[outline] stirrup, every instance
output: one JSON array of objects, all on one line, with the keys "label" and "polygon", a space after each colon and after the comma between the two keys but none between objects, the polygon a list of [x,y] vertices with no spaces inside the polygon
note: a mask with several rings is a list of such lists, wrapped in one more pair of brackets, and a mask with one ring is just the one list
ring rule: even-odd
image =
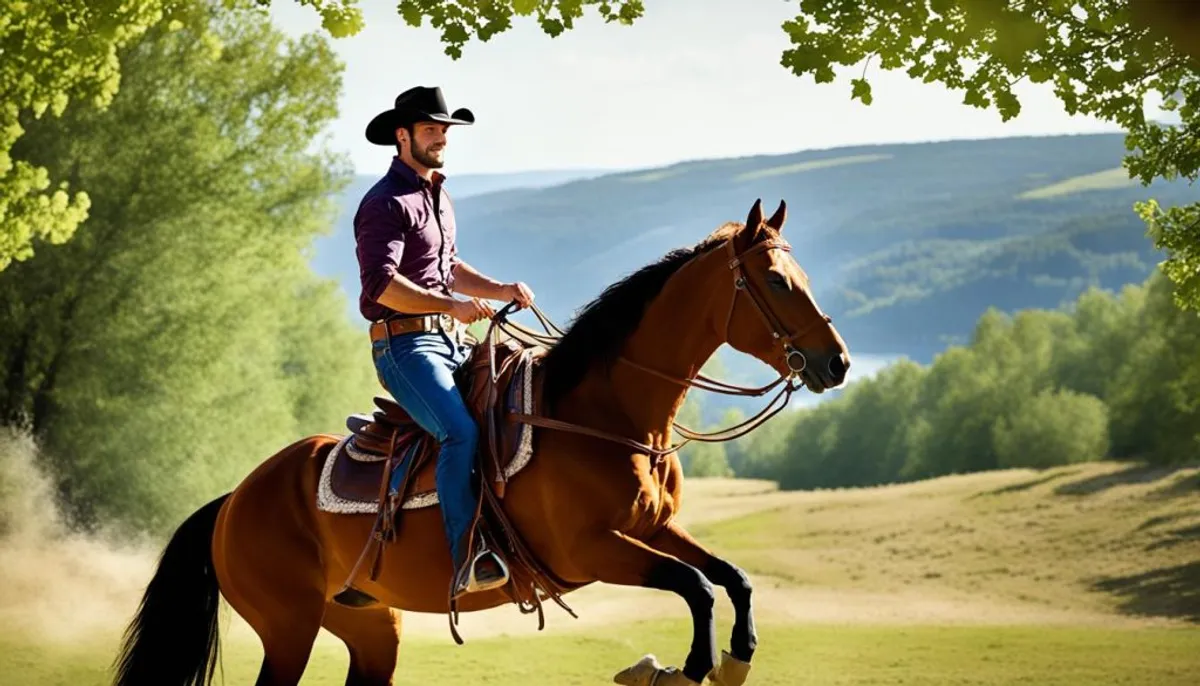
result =
[{"label": "stirrup", "polygon": [[[507,565],[501,556],[492,552],[484,544],[480,549],[463,568],[456,572],[456,581],[452,597],[458,597],[466,594],[491,590],[502,587],[510,581],[510,573]],[[486,556],[491,556],[500,567],[501,577],[482,583],[476,576],[476,564]]]}]

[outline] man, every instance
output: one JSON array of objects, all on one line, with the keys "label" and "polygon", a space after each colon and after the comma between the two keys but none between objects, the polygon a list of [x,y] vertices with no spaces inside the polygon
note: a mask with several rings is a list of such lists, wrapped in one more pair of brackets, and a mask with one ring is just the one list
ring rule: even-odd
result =
[{"label": "man", "polygon": [[474,115],[464,107],[449,114],[440,88],[415,87],[397,96],[394,107],[375,116],[365,130],[368,142],[397,149],[387,173],[362,198],[354,223],[362,289],[359,304],[362,315],[371,322],[372,351],[378,379],[395,400],[440,443],[435,481],[455,571],[452,595],[492,589],[507,584],[508,572],[503,560],[489,550],[468,561],[469,543],[467,538],[479,498],[473,470],[480,431],[454,382],[453,373],[467,360],[469,349],[461,338],[466,325],[495,315],[484,299],[512,302],[526,308],[534,299],[525,283],[502,283],[485,276],[457,256],[455,215],[440,172],[450,126],[474,124]]}]

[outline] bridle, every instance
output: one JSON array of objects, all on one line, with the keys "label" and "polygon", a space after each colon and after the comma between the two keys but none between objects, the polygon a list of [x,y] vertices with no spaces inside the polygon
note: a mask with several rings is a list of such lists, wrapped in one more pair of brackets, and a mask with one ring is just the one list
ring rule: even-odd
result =
[{"label": "bridle", "polygon": [[793,374],[800,374],[807,367],[807,361],[802,352],[793,346],[794,341],[810,333],[815,327],[832,322],[832,318],[822,312],[820,318],[815,320],[796,333],[789,334],[779,317],[765,304],[761,297],[751,286],[745,266],[745,257],[772,249],[779,249],[790,253],[791,247],[787,242],[780,239],[774,239],[763,241],[754,245],[739,255],[735,254],[733,239],[726,241],[730,257],[728,265],[734,274],[735,291],[731,301],[725,329],[725,340],[730,340],[729,329],[739,292],[745,293],[771,333],[774,339],[780,341],[783,346],[786,364]]},{"label": "bridle", "polygon": [[[760,241],[738,255],[735,250],[733,237],[726,240],[729,255],[728,266],[733,275],[734,283],[725,324],[725,341],[730,340],[729,332],[739,295],[745,294],[771,334],[782,346],[788,372],[767,385],[755,388],[739,386],[716,380],[699,373],[690,378],[679,378],[640,364],[622,355],[617,359],[629,366],[675,384],[727,395],[744,396],[761,396],[782,383],[784,387],[758,414],[734,426],[712,433],[698,433],[674,421],[673,426],[685,441],[665,448],[658,448],[627,438],[549,418],[522,414],[512,414],[511,419],[535,425],[580,433],[618,442],[650,455],[654,464],[661,457],[677,451],[690,441],[721,442],[735,439],[756,429],[785,407],[791,395],[803,385],[796,385],[795,380],[807,367],[806,357],[792,343],[811,332],[815,327],[831,323],[833,319],[824,313],[797,332],[791,333],[751,284],[745,262],[749,256],[772,249],[791,251],[791,246],[780,238]],[[515,338],[540,345],[553,346],[565,333],[550,321],[535,304],[529,308],[548,332],[543,335],[507,320],[507,312],[516,305],[514,301],[496,314],[485,338],[491,344],[494,329],[498,326]],[[780,398],[785,401],[771,410]]]}]

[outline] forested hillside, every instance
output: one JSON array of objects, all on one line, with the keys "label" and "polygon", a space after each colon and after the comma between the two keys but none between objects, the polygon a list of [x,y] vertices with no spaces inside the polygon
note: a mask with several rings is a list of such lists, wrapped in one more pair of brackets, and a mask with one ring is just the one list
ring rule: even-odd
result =
[{"label": "forested hillside", "polygon": [[[1200,191],[1185,184],[1160,182],[1148,188],[1129,182],[1119,166],[1124,149],[1121,135],[1080,135],[855,147],[781,155],[697,161],[568,182],[544,188],[515,187],[458,200],[461,254],[472,263],[501,278],[527,280],[550,315],[562,323],[607,284],[674,247],[696,241],[724,220],[740,220],[756,197],[773,206],[781,198],[789,203],[788,233],[800,262],[813,278],[821,300],[857,352],[906,355],[925,362],[949,343],[964,341],[981,311],[993,305],[1007,312],[1026,307],[1054,307],[1072,300],[1090,284],[1110,289],[1145,280],[1158,258],[1132,205],[1137,200],[1155,196],[1165,204],[1193,199]],[[335,230],[316,255],[317,270],[338,278],[352,299],[358,293],[351,224],[358,193],[344,195]],[[453,169],[447,169],[451,194],[455,192]]]},{"label": "forested hillside", "polygon": [[[843,395],[817,407],[787,414],[726,452],[730,467],[740,475],[769,478],[788,488],[863,486],[914,480],[940,475],[1020,467],[1040,468],[1110,458],[1141,460],[1162,464],[1195,462],[1200,453],[1200,313],[1180,310],[1172,301],[1173,284],[1157,272],[1145,284],[1125,287],[1119,294],[1090,289],[1068,308],[1059,311],[1025,310],[1011,317],[992,309],[979,318],[968,344],[951,348],[927,366],[904,361],[848,388]],[[719,454],[702,456],[706,470],[720,472],[725,469]]]}]

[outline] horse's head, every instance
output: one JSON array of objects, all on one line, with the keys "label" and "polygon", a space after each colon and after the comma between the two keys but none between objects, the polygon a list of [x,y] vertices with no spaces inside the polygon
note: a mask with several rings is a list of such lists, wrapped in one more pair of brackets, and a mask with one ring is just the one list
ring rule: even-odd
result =
[{"label": "horse's head", "polygon": [[818,393],[843,385],[850,365],[850,358],[846,344],[813,298],[807,275],[791,255],[790,246],[782,236],[787,207],[782,201],[772,217],[764,220],[760,199],[753,206],[745,224],[732,234],[724,250],[726,277],[716,282],[727,294],[715,302],[730,303],[729,308],[716,308],[717,328],[731,347],[760,359],[784,375],[795,372],[811,391]]}]

